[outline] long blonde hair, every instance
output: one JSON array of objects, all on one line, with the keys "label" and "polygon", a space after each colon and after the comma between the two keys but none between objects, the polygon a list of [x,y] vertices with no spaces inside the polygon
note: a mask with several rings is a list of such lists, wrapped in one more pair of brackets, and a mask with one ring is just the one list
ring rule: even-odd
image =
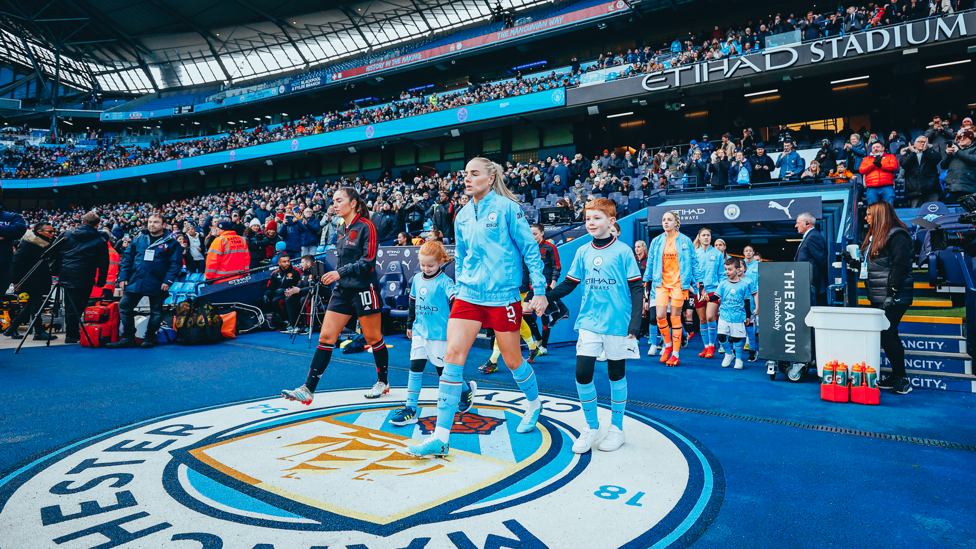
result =
[{"label": "long blonde hair", "polygon": [[711,236],[712,232],[708,227],[702,227],[699,231],[694,240],[693,245],[694,249],[700,249],[703,245],[701,241],[701,236],[704,231],[708,231]]},{"label": "long blonde hair", "polygon": [[493,184],[492,189],[498,194],[518,203],[518,200],[515,195],[504,183],[504,170],[500,165],[484,157],[475,157],[470,160],[482,163],[488,176],[493,178]]}]

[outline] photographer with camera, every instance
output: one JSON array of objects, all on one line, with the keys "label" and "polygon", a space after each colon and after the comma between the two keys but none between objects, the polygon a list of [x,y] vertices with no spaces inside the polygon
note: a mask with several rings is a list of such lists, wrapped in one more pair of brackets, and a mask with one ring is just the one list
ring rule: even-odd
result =
[{"label": "photographer with camera", "polygon": [[94,286],[105,286],[110,263],[107,243],[96,229],[102,221],[96,212],[88,212],[81,218],[81,224],[69,230],[56,251],[54,272],[58,273],[59,280],[65,289],[65,344],[78,343],[81,337],[79,319],[87,304]]},{"label": "photographer with camera", "polygon": [[277,259],[278,268],[272,273],[263,297],[264,310],[279,316],[284,316],[289,323],[289,327],[285,332],[290,334],[294,333],[297,310],[294,318],[286,308],[286,300],[294,295],[299,291],[298,287],[302,277],[302,272],[292,266],[289,253],[285,252],[279,255]]},{"label": "photographer with camera", "polygon": [[913,302],[912,258],[914,250],[911,236],[905,224],[899,220],[893,206],[884,200],[868,205],[866,218],[869,229],[860,250],[860,258],[854,258],[845,250],[845,258],[852,269],[860,271],[863,278],[871,306],[883,310],[889,322],[889,328],[881,333],[881,345],[892,369],[892,375],[879,383],[879,388],[891,389],[892,394],[902,395],[911,392],[912,387],[905,371],[905,351],[898,333],[899,323]]},{"label": "photographer with camera", "polygon": [[[43,257],[44,253],[55,237],[55,230],[49,223],[41,221],[37,223],[24,234],[13,258],[12,265],[15,295],[25,291],[28,295],[28,303],[13,320],[3,335],[15,339],[24,338],[17,332],[20,325],[29,322],[39,311],[51,287],[52,276],[48,262],[49,258]],[[34,324],[34,340],[56,340],[57,336],[47,334],[39,324]]]},{"label": "photographer with camera", "polygon": [[956,136],[955,143],[948,145],[945,150],[946,155],[940,164],[941,168],[947,170],[945,181],[945,189],[948,194],[945,204],[954,204],[959,203],[959,199],[964,196],[976,193],[976,147],[972,147],[976,133],[972,127],[963,128]]},{"label": "photographer with camera", "polygon": [[[288,287],[281,294],[285,296],[284,304],[290,328],[283,333],[290,334],[303,334],[313,327],[309,325],[301,329],[298,326],[301,314],[306,309],[302,305],[304,301],[317,287],[319,292],[318,301],[323,305],[329,302],[331,295],[331,287],[321,283],[321,277],[331,270],[322,261],[317,261],[313,255],[306,255],[301,258],[300,269],[300,280],[297,286]],[[311,309],[313,316],[318,303],[309,303],[308,307]]]}]

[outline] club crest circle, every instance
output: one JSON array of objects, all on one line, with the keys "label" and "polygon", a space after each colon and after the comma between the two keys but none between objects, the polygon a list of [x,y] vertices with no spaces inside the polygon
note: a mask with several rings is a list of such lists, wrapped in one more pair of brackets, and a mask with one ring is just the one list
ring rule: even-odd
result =
[{"label": "club crest circle", "polygon": [[[24,464],[0,480],[0,528],[8,539],[30,539],[33,547],[56,547],[73,539],[77,547],[105,544],[105,537],[128,535],[125,547],[157,548],[182,539],[203,542],[203,546],[302,548],[318,546],[382,548],[471,547],[493,546],[614,548],[687,545],[696,539],[720,510],[725,480],[720,464],[702,444],[672,425],[629,411],[623,421],[628,442],[617,451],[576,454],[570,449],[586,424],[577,399],[542,395],[544,411],[535,430],[523,435],[515,431],[527,407],[520,391],[480,390],[470,413],[455,415],[449,456],[440,459],[409,456],[405,447],[430,436],[435,426],[437,387],[422,389],[418,424],[397,427],[388,424],[407,392],[402,387],[381,402],[363,400],[362,389],[319,392],[310,407],[278,398],[250,401],[167,415],[90,437]],[[600,406],[601,424],[610,424],[611,410]],[[498,537],[509,545],[490,545]]]}]

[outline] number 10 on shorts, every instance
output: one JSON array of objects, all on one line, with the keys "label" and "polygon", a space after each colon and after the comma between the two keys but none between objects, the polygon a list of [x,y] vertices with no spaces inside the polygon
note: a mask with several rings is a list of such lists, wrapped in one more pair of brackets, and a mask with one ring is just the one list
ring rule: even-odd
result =
[{"label": "number 10 on shorts", "polygon": [[364,309],[371,309],[373,305],[373,295],[371,290],[367,290],[359,293],[362,303]]}]

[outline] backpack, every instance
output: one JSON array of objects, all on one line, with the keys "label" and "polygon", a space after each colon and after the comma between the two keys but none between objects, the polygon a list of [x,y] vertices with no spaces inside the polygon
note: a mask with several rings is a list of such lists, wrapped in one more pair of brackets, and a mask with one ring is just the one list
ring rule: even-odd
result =
[{"label": "backpack", "polygon": [[737,184],[750,184],[750,175],[748,170],[743,166],[745,165],[740,165],[736,181]]},{"label": "backpack", "polygon": [[177,306],[173,327],[176,331],[176,343],[183,345],[195,345],[216,343],[222,340],[221,332],[222,320],[220,316],[205,297],[199,296],[180,302]]}]

